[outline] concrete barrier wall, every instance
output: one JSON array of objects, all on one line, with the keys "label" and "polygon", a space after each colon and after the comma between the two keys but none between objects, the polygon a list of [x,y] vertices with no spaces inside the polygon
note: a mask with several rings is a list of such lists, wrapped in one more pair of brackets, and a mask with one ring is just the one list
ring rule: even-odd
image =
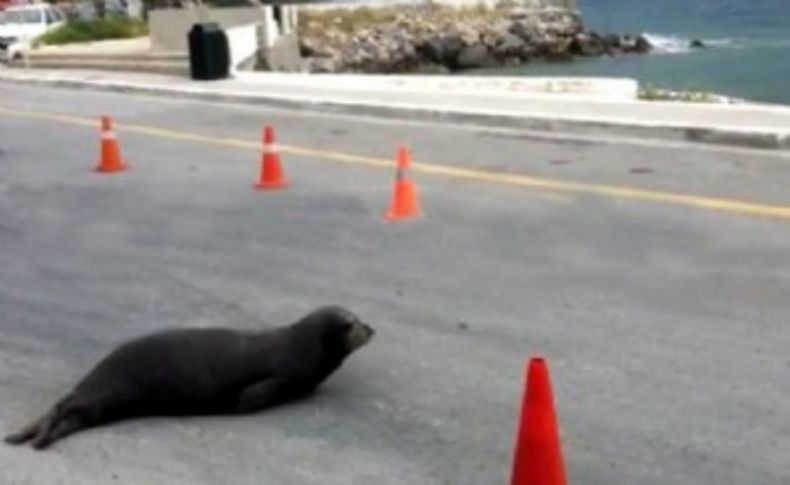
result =
[{"label": "concrete barrier wall", "polygon": [[[195,23],[201,21],[197,9],[158,9],[149,12],[151,47],[153,51],[188,52],[187,34]],[[270,23],[265,24],[266,10],[271,11],[271,7],[247,7],[208,9],[207,18],[208,22],[216,22],[224,29],[254,24],[261,24],[263,35],[269,37],[278,35],[271,30],[277,28],[271,24],[273,18],[270,11],[268,16]]]},{"label": "concrete barrier wall", "polygon": [[258,26],[254,24],[237,27],[231,27],[224,30],[228,39],[230,54],[230,71],[231,75],[235,75],[241,66],[256,58],[259,49],[258,30]]},{"label": "concrete barrier wall", "polygon": [[298,38],[295,33],[279,36],[274,45],[263,50],[263,56],[265,59],[268,69],[279,72],[297,72],[301,70],[303,61],[300,54]]}]

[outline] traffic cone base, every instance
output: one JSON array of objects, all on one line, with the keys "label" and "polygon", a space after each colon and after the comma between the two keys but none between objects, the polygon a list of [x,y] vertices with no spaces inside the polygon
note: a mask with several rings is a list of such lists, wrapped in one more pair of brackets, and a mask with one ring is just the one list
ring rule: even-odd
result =
[{"label": "traffic cone base", "polygon": [[395,221],[415,218],[421,216],[421,211],[419,207],[416,187],[411,181],[406,180],[396,182],[391,208],[385,213],[385,218],[390,221]]},{"label": "traffic cone base", "polygon": [[99,162],[99,164],[95,167],[94,171],[100,173],[114,173],[121,172],[125,171],[129,169],[129,167],[123,163],[113,163],[107,164]]},{"label": "traffic cone base", "polygon": [[552,392],[548,369],[545,359],[537,357],[530,360],[527,371],[527,381],[523,401],[514,457],[511,485],[567,485]]},{"label": "traffic cone base", "polygon": [[277,190],[282,189],[288,187],[288,183],[284,181],[277,182],[259,182],[254,185],[254,188],[261,190]]}]

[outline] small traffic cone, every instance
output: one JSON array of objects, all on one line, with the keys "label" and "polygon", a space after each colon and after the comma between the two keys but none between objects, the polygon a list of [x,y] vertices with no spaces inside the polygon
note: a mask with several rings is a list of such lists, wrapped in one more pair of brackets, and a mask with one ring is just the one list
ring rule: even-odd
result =
[{"label": "small traffic cone", "polygon": [[410,153],[406,148],[402,147],[398,149],[397,160],[396,178],[394,186],[393,196],[390,209],[385,213],[385,218],[390,221],[404,220],[418,217],[421,213],[418,200],[417,190],[413,182],[406,176],[406,172],[411,163],[411,158]]},{"label": "small traffic cone", "polygon": [[125,171],[127,167],[122,159],[119,146],[113,126],[112,119],[108,116],[101,116],[101,132],[100,159],[95,171],[103,173],[115,173]]},{"label": "small traffic cone", "polygon": [[527,371],[526,389],[523,400],[513,465],[511,485],[566,485],[566,479],[548,367],[544,358],[537,357],[530,360]]},{"label": "small traffic cone", "polygon": [[275,143],[274,129],[270,126],[265,126],[263,134],[263,154],[261,164],[261,173],[259,182],[254,186],[260,190],[274,190],[286,187],[288,183],[284,176],[279,155]]}]

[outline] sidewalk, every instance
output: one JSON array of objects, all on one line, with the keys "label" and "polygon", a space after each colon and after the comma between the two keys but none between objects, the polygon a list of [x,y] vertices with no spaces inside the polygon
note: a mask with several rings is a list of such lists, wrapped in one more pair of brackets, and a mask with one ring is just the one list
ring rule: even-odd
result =
[{"label": "sidewalk", "polygon": [[182,77],[151,74],[78,70],[0,69],[0,82],[10,82],[184,97],[196,99],[380,116],[399,119],[432,120],[500,127],[510,127],[580,134],[594,134],[688,141],[769,149],[790,149],[790,106],[691,104],[667,102],[638,101],[581,94],[555,94],[513,89],[518,78],[486,78],[485,83],[476,85],[458,77],[437,76],[416,78],[401,76],[301,75],[293,74],[243,73],[233,79],[209,82],[198,82]]}]

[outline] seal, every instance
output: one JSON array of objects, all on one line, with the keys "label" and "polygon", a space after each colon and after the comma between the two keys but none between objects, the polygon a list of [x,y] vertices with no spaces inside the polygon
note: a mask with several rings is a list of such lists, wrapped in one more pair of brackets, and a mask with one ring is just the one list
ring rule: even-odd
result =
[{"label": "seal", "polygon": [[44,415],[19,431],[6,437],[6,443],[18,445],[30,442],[34,449],[41,450],[75,432],[130,418],[148,416],[176,416],[221,414],[234,415],[249,414],[299,399],[310,394],[343,364],[348,356],[371,340],[376,331],[351,312],[341,306],[325,306],[317,309],[289,325],[272,329],[253,331],[219,328],[190,328],[166,330],[136,338],[121,345],[107,355]]}]

